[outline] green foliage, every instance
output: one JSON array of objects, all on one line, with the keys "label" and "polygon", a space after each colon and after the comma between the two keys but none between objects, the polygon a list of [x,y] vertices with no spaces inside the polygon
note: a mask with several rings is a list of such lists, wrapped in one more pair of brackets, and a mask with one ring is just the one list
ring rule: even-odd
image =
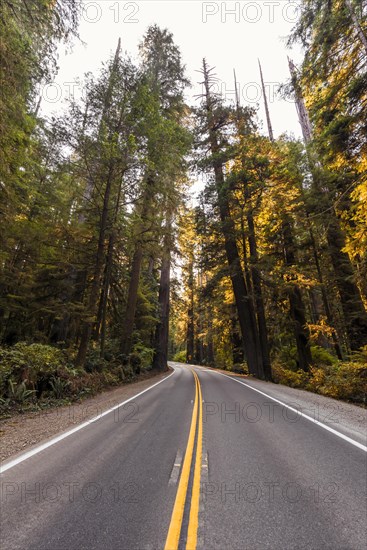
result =
[{"label": "green foliage", "polygon": [[124,365],[122,368],[124,380],[125,380],[128,382],[134,379],[134,372],[132,366],[130,365]]},{"label": "green foliage", "polygon": [[285,346],[281,348],[281,349],[277,355],[275,360],[281,365],[285,365],[283,366],[287,369],[296,372],[297,370],[297,349],[295,345],[288,345],[290,346]]},{"label": "green foliage", "polygon": [[154,349],[146,346],[142,342],[136,343],[133,347],[133,354],[130,355],[130,365],[131,363],[131,355],[135,355],[137,361],[137,357],[139,357],[140,366],[144,370],[150,370],[152,367],[153,357],[154,353]]},{"label": "green foliage", "polygon": [[102,357],[101,359],[100,350],[96,348],[90,348],[88,352],[85,367],[86,372],[90,373],[93,372],[102,372],[104,368],[106,368],[107,364],[106,360]]},{"label": "green foliage", "polygon": [[140,372],[140,368],[147,361],[146,357],[153,351],[140,348],[141,355],[136,352],[131,356],[128,364],[121,366],[116,358],[109,362],[100,359],[99,351],[90,351],[88,359],[88,371],[74,368],[70,362],[67,353],[55,347],[39,344],[29,344],[22,342],[8,348],[0,348],[0,412],[7,414],[14,410],[22,410],[59,404],[92,395],[106,388],[117,385],[122,382],[131,382]]},{"label": "green foliage", "polygon": [[319,369],[312,369],[312,375],[305,388],[330,397],[361,403],[366,403],[367,391],[367,370],[366,366],[355,362],[350,361],[346,362],[340,362],[336,365]]},{"label": "green foliage", "polygon": [[249,374],[249,371],[248,366],[246,362],[242,362],[244,363],[236,363],[232,365],[231,371],[240,374]]},{"label": "green foliage", "polygon": [[276,382],[293,387],[315,392],[332,398],[341,399],[358,403],[366,403],[367,391],[367,363],[366,359],[367,351],[367,346],[359,354],[355,354],[353,360],[347,361],[338,361],[324,350],[320,354],[320,350],[313,348],[313,358],[318,357],[318,361],[317,366],[312,367],[310,373],[306,373],[302,371],[291,370],[278,362],[275,362],[273,368],[274,378]]},{"label": "green foliage", "polygon": [[182,351],[178,351],[173,357],[172,360],[176,362],[182,363],[186,363],[186,350],[180,350]]},{"label": "green foliage", "polygon": [[274,361],[273,366],[273,377],[275,382],[283,384],[292,387],[296,388],[305,389],[309,381],[309,374],[304,372],[303,370],[291,370],[282,366],[282,365]]},{"label": "green foliage", "polygon": [[133,372],[137,374],[140,374],[142,361],[140,354],[136,352],[132,352],[129,356],[129,365],[130,365]]},{"label": "green foliage", "polygon": [[316,367],[321,366],[332,366],[337,364],[337,360],[335,356],[325,349],[320,346],[311,346],[311,351],[313,363]]},{"label": "green foliage", "polygon": [[18,387],[22,384],[29,389],[36,391],[38,395],[49,388],[51,379],[55,376],[66,372],[69,364],[68,359],[64,352],[51,346],[39,344],[28,344],[24,342],[20,342],[9,348],[0,348],[0,390],[3,395],[12,394],[13,392],[12,387]]},{"label": "green foliage", "polygon": [[57,377],[53,377],[50,381],[50,385],[52,392],[53,396],[57,399],[62,399],[67,393],[67,392],[70,382],[61,378]]},{"label": "green foliage", "polygon": [[120,381],[119,378],[118,373],[107,370],[103,372],[103,381],[105,386],[114,386],[118,385]]},{"label": "green foliage", "polygon": [[[304,58],[299,68],[298,81],[296,85],[304,97],[313,127],[313,139],[308,148],[313,164],[317,163],[318,169],[310,168],[321,177],[321,184],[314,196],[309,210],[321,212],[326,228],[330,222],[330,217],[336,212],[339,218],[344,219],[343,230],[346,235],[345,248],[357,267],[355,276],[366,297],[367,293],[366,218],[365,208],[367,163],[367,107],[366,37],[367,14],[365,0],[322,1],[318,0],[303,0],[300,13],[289,42],[300,42],[304,48]],[[366,319],[362,331],[366,331]]]},{"label": "green foliage", "polygon": [[[275,355],[275,361],[282,365],[289,370],[296,372],[298,371],[297,364],[297,347],[292,345],[282,347],[280,351]],[[311,346],[311,353],[314,367],[325,366],[331,366],[337,363],[337,358],[324,348],[320,346]]]},{"label": "green foliage", "polygon": [[19,404],[24,404],[28,400],[34,396],[35,390],[31,390],[27,389],[26,382],[28,381],[24,380],[22,383],[18,384],[11,379],[9,379],[9,384],[8,397],[11,403],[13,401]]},{"label": "green foliage", "polygon": [[50,80],[56,69],[56,48],[59,41],[75,34],[80,10],[80,0],[69,0],[65,2],[58,0],[4,0],[1,4],[0,31],[0,81],[1,91],[0,114],[0,209],[6,223],[0,225],[0,231],[6,245],[9,233],[8,223],[13,230],[14,215],[22,215],[31,193],[27,186],[25,166],[29,167],[33,159],[32,136],[36,123],[35,117],[37,86]]}]

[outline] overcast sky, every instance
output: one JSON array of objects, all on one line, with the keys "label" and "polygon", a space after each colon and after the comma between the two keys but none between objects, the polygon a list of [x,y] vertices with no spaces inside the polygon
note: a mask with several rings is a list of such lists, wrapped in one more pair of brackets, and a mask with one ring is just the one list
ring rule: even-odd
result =
[{"label": "overcast sky", "polygon": [[72,90],[78,94],[78,88],[74,83],[88,71],[95,72],[115,49],[119,36],[124,49],[133,56],[137,56],[137,46],[149,25],[155,23],[170,30],[181,51],[193,87],[188,93],[191,97],[200,92],[200,76],[197,70],[201,68],[202,58],[206,57],[210,66],[214,66],[218,81],[218,88],[230,100],[234,100],[233,67],[236,71],[242,104],[260,105],[259,120],[265,121],[257,58],[261,58],[275,136],[287,131],[300,137],[300,130],[294,104],[276,97],[277,86],[289,77],[287,59],[288,54],[298,62],[301,58],[300,50],[287,50],[285,42],[297,17],[299,6],[298,0],[251,0],[240,2],[203,2],[199,0],[148,0],[132,2],[103,0],[95,1],[84,0],[84,8],[79,31],[84,44],[75,42],[72,48],[60,46],[59,59],[60,69],[54,84],[43,89],[42,109],[44,113],[60,112]]}]

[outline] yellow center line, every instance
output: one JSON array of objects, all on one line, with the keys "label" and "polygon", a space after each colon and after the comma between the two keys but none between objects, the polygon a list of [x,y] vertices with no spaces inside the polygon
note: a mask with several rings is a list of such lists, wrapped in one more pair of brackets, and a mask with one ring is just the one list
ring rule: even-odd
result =
[{"label": "yellow center line", "polygon": [[198,431],[195,466],[193,483],[191,503],[186,550],[196,550],[197,542],[198,525],[199,517],[200,495],[200,487],[202,463],[202,395],[200,383],[198,376],[194,370],[193,372],[197,382],[199,397],[199,410]]},{"label": "yellow center line", "polygon": [[177,550],[179,545],[180,536],[185,506],[187,492],[189,481],[195,440],[198,408],[198,396],[199,392],[197,380],[194,375],[195,381],[195,400],[186,451],[180,479],[170,523],[164,550]]}]

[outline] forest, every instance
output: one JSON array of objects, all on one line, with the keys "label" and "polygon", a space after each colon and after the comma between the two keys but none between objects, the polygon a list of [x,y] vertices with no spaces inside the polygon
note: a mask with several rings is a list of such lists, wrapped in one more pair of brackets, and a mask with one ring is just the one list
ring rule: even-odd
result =
[{"label": "forest", "polygon": [[[0,110],[0,408],[5,411],[79,398],[148,373],[163,372],[169,360],[224,369],[365,404],[367,369],[367,4],[362,0],[302,0],[302,11],[287,43],[302,45],[304,60],[297,66],[289,59],[289,79],[278,92],[295,100],[304,139],[300,140],[287,134],[274,138],[270,106],[265,98],[267,132],[261,131],[257,110],[219,96],[215,86],[215,59],[203,59],[200,74],[202,94],[194,104],[187,104],[186,93],[189,83],[179,48],[169,30],[154,25],[147,28],[139,46],[139,60],[132,60],[119,44],[97,73],[82,75],[84,92],[79,100],[71,98],[66,112],[54,117],[43,117],[39,101],[40,84],[52,81],[57,69],[57,46],[77,39],[81,7],[79,0],[3,0],[0,23],[1,106]],[[205,183],[196,202],[192,202],[189,188],[197,178]]]}]

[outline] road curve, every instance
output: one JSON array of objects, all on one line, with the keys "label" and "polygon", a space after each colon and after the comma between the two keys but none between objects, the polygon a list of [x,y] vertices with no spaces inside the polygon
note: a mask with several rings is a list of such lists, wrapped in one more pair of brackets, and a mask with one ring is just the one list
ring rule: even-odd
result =
[{"label": "road curve", "polygon": [[185,550],[310,549],[364,549],[366,545],[366,454],[364,450],[266,396],[215,372],[200,368],[174,364],[174,374],[129,402],[18,463],[8,461],[1,476],[1,548],[29,550]]}]

